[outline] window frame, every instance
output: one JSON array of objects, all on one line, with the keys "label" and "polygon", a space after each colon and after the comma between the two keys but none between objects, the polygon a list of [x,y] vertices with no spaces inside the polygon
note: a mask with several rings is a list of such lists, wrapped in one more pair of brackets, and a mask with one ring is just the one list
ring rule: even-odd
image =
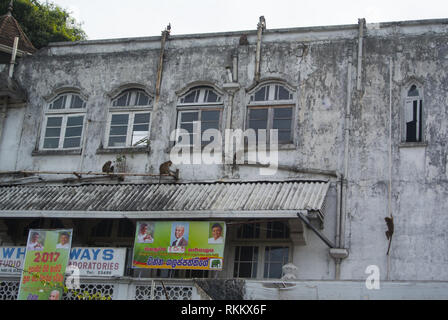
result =
[{"label": "window frame", "polygon": [[[278,141],[279,147],[286,146],[295,146],[296,138],[295,128],[296,118],[296,95],[295,90],[285,83],[277,82],[264,82],[248,92],[248,101],[246,106],[245,119],[244,125],[246,130],[250,129],[250,114],[251,110],[260,109],[267,109],[268,113],[266,138],[268,145],[270,142],[270,130],[273,130],[274,118],[274,109],[285,108],[291,108],[291,124],[290,131],[291,133],[289,141],[282,142]],[[276,91],[275,86],[282,87],[288,91],[291,99],[275,100]],[[255,101],[255,96],[258,91],[265,87],[269,87],[269,94],[264,96],[267,96],[268,100],[259,101]]]},{"label": "window frame", "polygon": [[[189,112],[198,112],[198,119],[197,121],[201,123],[201,129],[202,127],[202,113],[205,111],[218,111],[219,113],[218,126],[217,130],[222,133],[223,125],[222,123],[223,119],[223,111],[224,107],[223,100],[223,95],[211,86],[207,85],[199,85],[191,88],[180,96],[179,95],[177,104],[176,113],[176,124],[175,128],[176,132],[175,143],[173,144],[178,144],[180,134],[181,124],[181,114]],[[183,99],[194,91],[200,91],[196,102],[182,102],[182,98]],[[207,91],[212,91],[217,96],[218,102],[205,102],[204,99],[208,95]],[[202,141],[202,131],[201,134],[201,147],[204,147],[210,143],[210,141]],[[183,147],[192,147],[192,144],[182,144]],[[193,127],[195,121],[192,121]]]},{"label": "window frame", "polygon": [[[153,96],[146,91],[140,88],[128,88],[121,91],[112,98],[107,109],[107,120],[103,144],[107,150],[131,149],[136,150],[143,149],[145,150],[149,148],[150,144],[150,133],[153,114]],[[120,115],[120,114],[124,115],[125,113],[128,117],[125,146],[113,146],[109,145],[112,120],[113,115]],[[148,140],[146,144],[133,146],[132,142],[133,134],[133,129],[135,122],[135,114],[149,114],[148,131],[147,136]],[[128,93],[133,94],[139,93],[138,94],[144,93],[148,98],[149,104],[145,105],[134,105],[118,106],[114,105],[118,99],[120,99],[123,95]],[[129,101],[131,98],[129,96],[128,101]]]},{"label": "window frame", "polygon": [[[111,149],[134,148],[147,148],[149,145],[149,137],[151,126],[151,120],[152,112],[149,110],[140,110],[136,111],[124,110],[115,110],[108,113],[107,125],[105,137],[106,141],[104,143],[107,149]],[[110,133],[112,125],[112,119],[113,115],[128,115],[128,121],[126,125],[127,126],[126,137],[126,141],[124,146],[109,146]],[[135,146],[132,144],[133,132],[133,127],[135,123],[135,114],[149,114],[150,118],[148,124],[148,143],[140,146]]]},{"label": "window frame", "polygon": [[[401,143],[408,146],[415,145],[426,145],[425,134],[425,116],[424,91],[423,87],[420,83],[412,82],[407,84],[404,88],[403,97],[403,105],[401,115]],[[417,120],[416,133],[417,138],[415,142],[407,139],[408,132],[407,125],[407,112],[408,106],[410,103],[413,107],[414,102],[417,102],[417,118],[420,118]],[[418,96],[409,96],[409,92],[411,91],[414,85],[418,92]],[[421,133],[418,135],[417,133]]]},{"label": "window frame", "polygon": [[[47,151],[81,150],[83,143],[86,121],[87,107],[87,99],[77,92],[69,91],[56,94],[46,105],[42,125],[39,143],[39,150]],[[73,147],[64,147],[64,143],[66,138],[67,123],[69,118],[78,117],[82,116],[82,120],[80,140],[79,146]],[[56,118],[58,117],[62,118],[61,122],[58,145],[58,148],[51,148],[45,147],[46,133],[49,118]],[[68,97],[64,102],[64,107],[59,109],[51,109],[51,107],[55,101],[62,97]],[[69,108],[75,96],[81,99],[83,103],[81,108]]]},{"label": "window frame", "polygon": [[[252,230],[256,233],[258,229],[259,235],[260,236],[252,238],[239,238],[238,236],[239,232],[237,227],[231,231],[232,239],[229,244],[230,248],[229,253],[229,260],[227,265],[229,270],[228,276],[235,278],[258,280],[264,280],[279,279],[277,278],[264,278],[265,268],[265,264],[267,260],[265,253],[266,248],[271,247],[283,247],[288,248],[288,260],[285,264],[293,262],[293,250],[294,246],[291,240],[291,234],[288,222],[286,221],[271,221],[274,222],[281,222],[286,226],[287,234],[286,238],[273,238],[275,237],[268,238],[268,226],[269,222],[258,222],[258,227],[256,226],[257,222],[252,224],[256,227]],[[239,275],[235,275],[235,256],[237,247],[258,247],[258,255],[256,272],[255,277],[250,278],[244,277],[240,277]]]}]

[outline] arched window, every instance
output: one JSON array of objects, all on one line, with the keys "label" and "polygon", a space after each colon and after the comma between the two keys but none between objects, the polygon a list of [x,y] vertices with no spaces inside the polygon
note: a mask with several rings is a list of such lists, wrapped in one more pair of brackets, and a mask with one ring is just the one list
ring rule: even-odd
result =
[{"label": "arched window", "polygon": [[179,98],[177,108],[178,112],[177,119],[177,129],[184,129],[179,133],[176,141],[182,141],[183,144],[193,145],[194,139],[199,133],[202,146],[210,141],[201,141],[202,134],[208,129],[212,129],[221,130],[222,109],[222,97],[216,90],[209,86],[199,86],[191,89]]},{"label": "arched window", "polygon": [[108,126],[106,137],[107,137],[106,146],[110,148],[137,147],[146,147],[149,143],[149,137],[150,121],[152,106],[152,97],[143,90],[139,89],[129,89],[122,92],[112,100],[112,105],[109,109]]},{"label": "arched window", "polygon": [[408,87],[407,92],[405,105],[404,112],[404,132],[403,137],[405,142],[423,142],[423,105],[422,88],[419,88],[416,84],[412,84],[412,85]]},{"label": "arched window", "polygon": [[82,138],[85,119],[86,101],[82,96],[75,92],[66,92],[58,95],[50,101],[46,110],[40,149],[45,150],[49,150],[76,149],[81,147]]},{"label": "arched window", "polygon": [[257,88],[250,95],[250,99],[248,107],[247,124],[247,128],[254,129],[258,136],[258,130],[267,130],[266,135],[269,140],[269,130],[274,129],[278,129],[278,144],[288,144],[293,142],[293,123],[294,107],[293,92],[284,85],[277,83],[270,83]]}]

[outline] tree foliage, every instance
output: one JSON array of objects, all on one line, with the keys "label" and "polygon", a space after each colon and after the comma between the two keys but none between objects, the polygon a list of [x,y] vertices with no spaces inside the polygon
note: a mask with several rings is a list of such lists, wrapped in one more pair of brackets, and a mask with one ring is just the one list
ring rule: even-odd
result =
[{"label": "tree foliage", "polygon": [[[69,11],[61,7],[50,2],[46,3],[41,3],[36,0],[15,0],[12,14],[19,23],[22,29],[36,48],[40,48],[46,46],[49,42],[72,41],[85,40],[87,37],[86,33],[82,30],[81,25],[71,16]],[[10,0],[0,0],[0,15],[6,14]]]}]

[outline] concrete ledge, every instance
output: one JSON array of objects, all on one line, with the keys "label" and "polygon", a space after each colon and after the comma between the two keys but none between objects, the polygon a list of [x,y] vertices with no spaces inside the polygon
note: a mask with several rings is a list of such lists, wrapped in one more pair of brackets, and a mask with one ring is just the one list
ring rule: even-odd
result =
[{"label": "concrete ledge", "polygon": [[313,300],[419,300],[423,299],[430,300],[444,300],[448,299],[448,281],[379,281],[380,289],[367,289],[365,280],[329,281],[285,281],[285,286],[279,286],[276,288],[268,288],[264,283],[272,283],[276,281],[266,281],[246,280],[246,294],[245,299],[250,300]]}]

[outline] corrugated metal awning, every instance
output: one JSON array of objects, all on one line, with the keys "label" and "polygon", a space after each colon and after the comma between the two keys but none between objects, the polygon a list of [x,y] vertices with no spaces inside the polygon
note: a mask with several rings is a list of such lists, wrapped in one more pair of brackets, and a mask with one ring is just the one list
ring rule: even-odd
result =
[{"label": "corrugated metal awning", "polygon": [[321,212],[329,186],[329,182],[320,182],[289,181],[285,182],[228,182],[206,183],[150,184],[96,184],[69,186],[10,186],[0,187],[0,217],[22,217],[97,218],[119,218],[123,217],[134,218],[201,218],[208,217],[212,218],[265,217],[297,217],[297,212]]}]

